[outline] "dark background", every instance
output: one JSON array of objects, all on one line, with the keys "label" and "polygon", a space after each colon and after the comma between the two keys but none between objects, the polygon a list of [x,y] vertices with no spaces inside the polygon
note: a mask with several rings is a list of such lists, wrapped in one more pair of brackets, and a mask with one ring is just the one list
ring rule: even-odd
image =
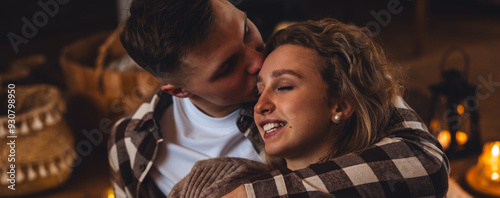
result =
[{"label": "dark background", "polygon": [[[7,38],[7,34],[11,32],[21,35],[21,28],[23,24],[21,18],[26,17],[30,22],[35,13],[42,10],[37,1],[33,0],[5,0],[0,8],[0,48],[1,52],[0,63],[0,71],[5,71],[11,60],[35,53],[43,53],[47,55],[50,63],[58,54],[61,47],[78,38],[103,30],[111,30],[117,27],[118,19],[115,1],[81,0],[70,0],[67,4],[59,6],[59,12],[53,17],[49,17],[48,24],[38,29],[38,33],[25,44],[19,44],[19,53],[15,53]],[[256,24],[265,40],[271,34],[275,24],[283,20],[296,21],[308,19],[319,19],[325,17],[330,17],[361,26],[365,26],[367,22],[375,20],[369,11],[379,11],[387,8],[388,0],[356,0],[346,1],[312,0],[308,1],[294,0],[233,0],[239,8],[247,12],[250,19]],[[488,1],[466,0],[441,0],[439,1],[430,1],[428,7],[430,16],[442,18],[451,17],[457,19],[464,19],[479,16],[500,17],[500,2],[493,0]],[[414,22],[414,2],[410,0],[400,0],[401,5],[404,9],[402,13],[393,16],[393,20],[403,21],[409,24]],[[415,29],[409,29],[406,34],[414,34]],[[458,14],[452,16],[451,13]],[[52,42],[47,43],[48,39]]]},{"label": "dark background", "polygon": [[[6,35],[10,32],[22,35],[21,30],[23,23],[20,18],[26,17],[30,22],[35,13],[42,10],[37,0],[5,0],[0,8],[0,49],[1,53],[0,62],[0,72],[6,71],[12,60],[36,53],[41,53],[47,56],[49,66],[42,69],[33,76],[33,82],[37,80],[64,87],[64,81],[59,76],[60,70],[57,65],[57,59],[62,47],[79,38],[104,30],[111,30],[117,27],[118,19],[115,1],[81,0],[70,0],[67,4],[59,6],[59,12],[53,17],[49,17],[48,24],[38,29],[38,33],[25,44],[19,44],[19,53],[15,53]],[[239,8],[247,12],[250,19],[256,24],[265,40],[271,34],[275,24],[283,20],[296,21],[308,19],[318,19],[324,17],[331,17],[358,25],[363,26],[374,19],[370,11],[379,11],[387,8],[387,0],[363,0],[341,1],[315,0],[306,1],[296,0],[233,0]],[[429,2],[428,13],[432,17],[430,24],[438,18],[445,18],[449,17],[458,20],[477,17],[477,16],[498,18],[500,14],[500,3],[491,3],[495,0],[488,1],[466,0],[441,0]],[[402,23],[409,27],[404,33],[410,35],[415,34],[415,27],[411,26],[415,19],[414,6],[414,1],[408,0],[400,0],[401,6],[405,9],[400,14],[392,16],[392,20]],[[388,30],[381,30],[382,37]]]}]

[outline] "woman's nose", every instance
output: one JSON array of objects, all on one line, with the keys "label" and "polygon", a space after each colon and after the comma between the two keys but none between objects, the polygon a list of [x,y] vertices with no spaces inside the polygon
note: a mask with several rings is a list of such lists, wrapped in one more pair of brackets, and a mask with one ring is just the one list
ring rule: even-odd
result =
[{"label": "woman's nose", "polygon": [[275,110],[275,106],[273,102],[271,101],[267,95],[268,94],[263,93],[259,98],[259,99],[255,106],[254,107],[254,112],[259,114],[262,115],[268,114],[273,112]]}]

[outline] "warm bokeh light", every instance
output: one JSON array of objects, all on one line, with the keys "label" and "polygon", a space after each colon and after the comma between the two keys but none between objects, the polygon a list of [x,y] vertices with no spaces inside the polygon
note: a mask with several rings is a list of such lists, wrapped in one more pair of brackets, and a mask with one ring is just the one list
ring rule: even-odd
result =
[{"label": "warm bokeh light", "polygon": [[498,180],[499,176],[499,174],[495,172],[495,173],[492,174],[491,178],[494,180]]},{"label": "warm bokeh light", "polygon": [[490,142],[486,142],[483,147],[483,150],[481,154],[478,159],[477,165],[469,169],[466,175],[466,180],[469,185],[474,189],[480,192],[488,194],[495,195],[495,197],[500,197],[500,162],[499,153],[500,141],[494,141]]},{"label": "warm bokeh light", "polygon": [[431,121],[430,126],[431,131],[433,131],[439,128],[440,126],[440,124],[438,120],[435,119]]},{"label": "warm bokeh light", "polygon": [[465,132],[459,131],[456,134],[456,140],[458,145],[464,145],[468,140],[468,136]]},{"label": "warm bokeh light", "polygon": [[115,198],[114,193],[112,189],[108,189],[107,194],[107,198]]},{"label": "warm bokeh light", "polygon": [[457,112],[460,116],[461,115],[464,113],[465,109],[463,105],[458,105],[457,108]]},{"label": "warm bokeh light", "polygon": [[444,130],[439,133],[437,138],[440,143],[445,150],[448,149],[451,141],[451,135],[449,131],[448,130]]},{"label": "warm bokeh light", "polygon": [[492,156],[494,157],[498,157],[499,153],[499,146],[498,145],[494,145],[492,149]]}]

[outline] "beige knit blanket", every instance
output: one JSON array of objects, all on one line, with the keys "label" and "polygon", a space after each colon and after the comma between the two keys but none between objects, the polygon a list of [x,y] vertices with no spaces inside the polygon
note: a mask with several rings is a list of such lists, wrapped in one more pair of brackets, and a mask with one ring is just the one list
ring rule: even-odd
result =
[{"label": "beige knit blanket", "polygon": [[168,197],[197,198],[203,198],[220,197],[232,191],[240,185],[246,183],[250,177],[263,173],[269,172],[271,169],[266,165],[262,163],[240,158],[225,157],[221,158],[217,158],[200,161],[196,163],[189,174],[174,186]]}]

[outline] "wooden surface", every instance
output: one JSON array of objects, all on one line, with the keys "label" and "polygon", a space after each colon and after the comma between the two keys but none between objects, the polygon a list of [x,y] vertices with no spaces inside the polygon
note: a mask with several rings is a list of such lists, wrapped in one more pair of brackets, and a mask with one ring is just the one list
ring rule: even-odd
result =
[{"label": "wooden surface", "polygon": [[491,197],[476,191],[471,188],[467,183],[465,177],[470,168],[471,168],[477,164],[477,160],[479,155],[472,155],[463,158],[455,159],[450,160],[450,178],[454,179],[462,189],[474,197]]},{"label": "wooden surface", "polygon": [[107,193],[111,187],[109,176],[109,170],[107,158],[105,151],[95,149],[91,155],[84,157],[82,162],[79,166],[75,167],[74,171],[66,183],[54,189],[37,194],[20,197],[21,198],[31,198],[35,197],[40,198],[109,198]]}]

